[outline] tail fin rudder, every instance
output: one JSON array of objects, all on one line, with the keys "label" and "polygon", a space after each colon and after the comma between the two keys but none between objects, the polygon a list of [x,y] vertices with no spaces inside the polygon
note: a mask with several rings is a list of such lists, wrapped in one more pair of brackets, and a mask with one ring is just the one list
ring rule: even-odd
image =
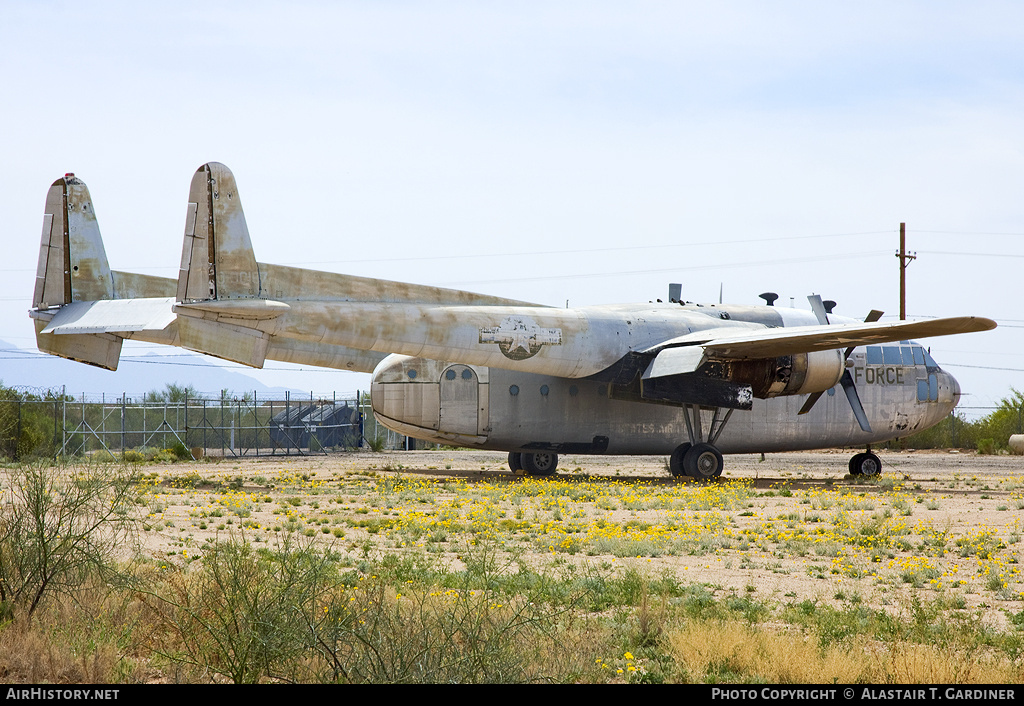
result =
[{"label": "tail fin rudder", "polygon": [[181,263],[176,300],[183,303],[214,300],[258,298],[261,294],[260,272],[255,258],[234,176],[224,164],[213,162],[202,165],[196,172],[191,182]]},{"label": "tail fin rudder", "polygon": [[210,311],[204,303],[231,300],[259,299],[262,293],[260,271],[254,255],[234,176],[224,164],[212,162],[203,165],[196,171],[191,182],[177,291],[178,339],[181,347],[259,368],[264,365],[271,336],[258,326],[241,325],[237,322],[220,321],[216,311]]},{"label": "tail fin rudder", "polygon": [[107,334],[86,334],[58,335],[44,331],[53,316],[47,310],[77,302],[112,299],[114,295],[113,281],[88,188],[85,184],[70,173],[52,183],[47,195],[33,303],[37,344],[40,351],[113,370],[117,368],[123,339]]},{"label": "tail fin rudder", "polygon": [[33,303],[37,309],[61,305],[75,301],[89,301],[114,298],[113,278],[106,255],[90,194],[86,185],[71,173],[53,183],[47,195],[37,277]]},{"label": "tail fin rudder", "polygon": [[116,371],[124,337],[135,332],[160,332],[168,328],[173,320],[171,309],[175,283],[172,279],[134,273],[112,271],[109,266],[90,193],[85,183],[70,173],[52,183],[47,195],[31,316],[34,320],[38,348],[43,352]]}]

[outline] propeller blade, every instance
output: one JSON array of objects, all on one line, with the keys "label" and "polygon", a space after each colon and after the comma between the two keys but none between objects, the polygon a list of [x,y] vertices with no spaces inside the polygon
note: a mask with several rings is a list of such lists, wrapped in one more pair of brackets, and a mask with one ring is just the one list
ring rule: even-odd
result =
[{"label": "propeller blade", "polygon": [[[867,432],[871,431],[866,415],[850,373],[846,369],[840,381],[842,385],[859,424],[862,429]],[[815,294],[807,297],[812,309],[819,323],[823,325],[829,323],[824,305],[820,296]],[[797,414],[802,415],[808,413],[822,396],[823,392],[815,392],[809,396]],[[872,309],[864,319],[865,323],[872,323],[878,321],[884,315],[882,311]],[[856,346],[851,346],[844,351],[844,361],[848,359]]]},{"label": "propeller blade", "polygon": [[848,400],[861,429],[866,432],[871,433],[871,429],[864,409],[859,397],[855,384],[848,369],[844,372],[840,381],[844,389]]},{"label": "propeller blade", "polygon": [[[830,323],[827,317],[826,311],[820,295],[815,294],[808,296],[808,300],[819,324],[826,325]],[[797,414],[802,415],[807,413],[811,410],[823,393],[821,392],[811,393]]]},{"label": "propeller blade", "polygon": [[823,392],[817,392],[810,394],[801,409],[799,410],[798,415],[802,415],[808,413],[821,396],[822,396]]},{"label": "propeller blade", "polygon": [[819,324],[824,325],[831,324],[827,317],[827,313],[820,295],[815,294],[808,296],[808,300]]}]

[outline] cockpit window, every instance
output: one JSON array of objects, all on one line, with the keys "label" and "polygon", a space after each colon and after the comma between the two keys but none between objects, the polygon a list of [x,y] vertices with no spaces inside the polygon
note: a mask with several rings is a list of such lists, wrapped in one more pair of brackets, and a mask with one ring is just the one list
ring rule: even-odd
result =
[{"label": "cockpit window", "polygon": [[868,346],[866,349],[866,360],[867,364],[883,364],[882,349],[878,346]]},{"label": "cockpit window", "polygon": [[913,350],[914,362],[915,365],[925,365],[924,349],[920,346],[916,346],[911,350]]},{"label": "cockpit window", "polygon": [[902,365],[902,357],[899,347],[886,346],[882,348],[884,364],[889,365]]}]

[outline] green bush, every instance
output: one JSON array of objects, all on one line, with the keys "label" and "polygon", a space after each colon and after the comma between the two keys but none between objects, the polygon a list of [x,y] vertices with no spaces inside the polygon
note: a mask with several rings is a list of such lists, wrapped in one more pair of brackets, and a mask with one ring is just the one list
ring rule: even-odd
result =
[{"label": "green bush", "polygon": [[82,469],[35,464],[4,469],[0,480],[6,491],[0,501],[0,604],[9,618],[31,617],[46,597],[54,594],[70,596],[95,577],[107,582],[116,574],[113,556],[136,538],[136,522],[130,514],[138,474],[129,467],[94,466]]},{"label": "green bush", "polygon": [[293,681],[308,677],[304,672],[305,659],[316,646],[311,641],[310,626],[316,622],[330,588],[335,585],[336,573],[331,555],[308,544],[297,545],[288,536],[276,550],[257,549],[243,537],[219,543],[207,550],[200,563],[198,574],[182,573],[175,578],[167,592],[148,594],[153,606],[166,625],[178,638],[165,656],[178,664],[194,668],[198,673],[212,672],[238,683],[256,683],[265,679]]},{"label": "green bush", "polygon": [[45,399],[38,395],[26,394],[14,389],[0,385],[0,458],[19,460],[28,458],[52,456],[56,451],[54,404],[55,400],[49,395]]},{"label": "green bush", "polygon": [[967,449],[976,448],[982,453],[994,453],[1006,447],[1011,434],[1021,433],[1021,426],[1024,419],[1024,394],[1011,387],[1011,395],[1001,400],[999,407],[988,415],[978,420],[968,421],[959,413],[954,411],[944,420],[935,426],[906,438],[890,442],[889,448],[960,448]]}]

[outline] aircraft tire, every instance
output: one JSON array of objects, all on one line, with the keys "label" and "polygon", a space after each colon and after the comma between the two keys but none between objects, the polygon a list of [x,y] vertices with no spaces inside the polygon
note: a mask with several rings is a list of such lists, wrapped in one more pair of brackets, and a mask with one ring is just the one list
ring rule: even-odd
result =
[{"label": "aircraft tire", "polygon": [[852,475],[861,475],[869,477],[877,476],[881,474],[882,464],[879,458],[874,453],[868,452],[856,454],[850,461],[850,471]]},{"label": "aircraft tire", "polygon": [[524,471],[531,476],[549,476],[554,474],[557,470],[558,458],[557,454],[548,452],[540,452],[536,453],[524,453],[520,454],[521,464]]},{"label": "aircraft tire", "polygon": [[682,465],[687,475],[702,480],[708,480],[720,476],[724,467],[724,460],[720,451],[711,444],[701,443],[693,446],[684,453]]},{"label": "aircraft tire", "polygon": [[517,475],[523,473],[523,468],[521,458],[521,454],[518,452],[509,452],[508,457],[508,465],[512,473]]},{"label": "aircraft tire", "polygon": [[677,447],[670,456],[669,461],[669,470],[674,477],[683,477],[687,475],[683,462],[686,453],[691,447],[691,443],[684,443]]}]

